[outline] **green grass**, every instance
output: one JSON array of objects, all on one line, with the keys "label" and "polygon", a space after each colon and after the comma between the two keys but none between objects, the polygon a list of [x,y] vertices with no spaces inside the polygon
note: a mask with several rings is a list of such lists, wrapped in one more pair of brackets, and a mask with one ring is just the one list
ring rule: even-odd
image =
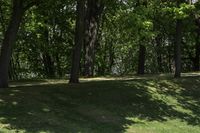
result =
[{"label": "green grass", "polygon": [[81,84],[77,85],[68,85],[66,80],[44,80],[13,82],[10,89],[0,91],[0,133],[200,133],[200,78],[199,74],[185,74],[183,78],[179,79],[174,79],[170,76],[160,75],[161,76],[150,75],[139,77],[135,76],[130,78],[126,77],[119,78],[107,78],[83,79]]}]

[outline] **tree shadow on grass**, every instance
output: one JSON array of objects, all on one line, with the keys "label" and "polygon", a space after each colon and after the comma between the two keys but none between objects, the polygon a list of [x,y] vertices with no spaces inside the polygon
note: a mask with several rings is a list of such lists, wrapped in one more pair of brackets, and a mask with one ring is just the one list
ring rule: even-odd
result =
[{"label": "tree shadow on grass", "polygon": [[[108,133],[124,132],[129,124],[130,125],[143,122],[132,119],[130,118],[137,118],[148,121],[158,121],[162,122],[167,121],[168,118],[180,119],[194,125],[200,123],[199,118],[200,116],[199,111],[200,99],[198,98],[199,94],[198,87],[189,91],[193,91],[188,94],[183,80],[187,78],[176,81],[167,79],[167,80],[149,79],[116,80],[110,81],[104,81],[86,82],[79,85],[56,84],[19,87],[12,88],[6,91],[0,92],[0,122],[3,127],[9,131],[13,129],[13,133],[21,130],[29,133],[34,133],[44,131],[44,132],[57,133],[77,132],[86,133],[90,132],[95,133],[110,132]],[[196,115],[192,115],[183,111],[177,110],[174,104],[169,103],[165,98],[169,96],[174,97],[182,108],[185,108],[193,112]],[[195,101],[195,105],[183,101],[188,98]],[[198,77],[193,77],[194,84],[199,85]],[[173,85],[177,85],[177,91],[173,89]]]},{"label": "tree shadow on grass", "polygon": [[[180,118],[192,125],[200,125],[200,77],[198,76],[193,76],[195,77],[190,76],[189,77],[185,77],[177,80],[173,80],[173,85],[178,86],[174,88],[177,90],[171,89],[169,89],[166,91],[161,92],[166,94],[164,95],[170,95],[177,98],[178,103],[180,104],[183,109],[189,110],[191,115],[189,116],[185,116]],[[171,86],[168,84],[160,84],[163,86]],[[180,88],[177,88],[178,87]]]}]

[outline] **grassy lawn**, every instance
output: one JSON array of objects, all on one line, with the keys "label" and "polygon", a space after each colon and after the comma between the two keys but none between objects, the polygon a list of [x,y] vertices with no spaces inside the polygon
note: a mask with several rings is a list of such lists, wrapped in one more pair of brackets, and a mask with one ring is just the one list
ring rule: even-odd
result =
[{"label": "grassy lawn", "polygon": [[2,91],[0,91],[0,133],[200,133],[200,74],[185,74],[183,78],[179,79],[174,79],[170,76],[152,76],[152,75],[140,77],[107,78],[83,79],[81,84],[77,85],[68,85],[67,81],[59,80],[50,80],[13,82],[10,89]]}]

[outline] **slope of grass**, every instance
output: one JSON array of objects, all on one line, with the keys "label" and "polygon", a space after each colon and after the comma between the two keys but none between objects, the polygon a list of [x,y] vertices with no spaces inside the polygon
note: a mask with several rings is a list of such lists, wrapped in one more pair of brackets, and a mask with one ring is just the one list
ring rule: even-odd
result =
[{"label": "slope of grass", "polygon": [[153,76],[133,77],[129,78],[125,77],[119,78],[106,78],[84,79],[80,85],[68,85],[67,81],[59,80],[49,80],[33,81],[13,82],[10,89],[0,91],[0,133],[200,133],[200,76],[197,74],[189,74],[180,79],[174,79],[169,76]]}]

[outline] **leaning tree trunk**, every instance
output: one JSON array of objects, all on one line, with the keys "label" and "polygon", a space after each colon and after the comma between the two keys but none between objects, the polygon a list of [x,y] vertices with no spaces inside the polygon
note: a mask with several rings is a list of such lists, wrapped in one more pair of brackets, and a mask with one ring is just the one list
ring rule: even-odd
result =
[{"label": "leaning tree trunk", "polygon": [[97,1],[93,0],[87,0],[87,8],[86,17],[86,21],[85,25],[86,25],[85,31],[86,35],[85,40],[85,57],[84,72],[84,76],[85,76],[89,77],[94,76],[94,68],[95,50],[95,45],[97,42],[98,29],[99,29],[100,18],[104,8],[104,6],[101,0]]},{"label": "leaning tree trunk", "polygon": [[23,9],[22,0],[13,0],[13,5],[12,14],[8,27],[6,31],[2,45],[0,59],[0,88],[7,88],[8,86],[8,81],[9,73],[8,75],[9,64],[11,59],[12,49],[12,45],[15,43],[18,30],[19,30],[20,25],[23,15]]},{"label": "leaning tree trunk", "polygon": [[79,73],[81,54],[81,50],[83,46],[84,42],[84,30],[85,22],[84,24],[85,16],[85,0],[77,0],[77,17],[76,21],[75,38],[75,44],[73,52],[72,65],[70,79],[69,83],[79,83]]},{"label": "leaning tree trunk", "polygon": [[176,28],[175,41],[174,49],[175,61],[175,73],[174,77],[177,78],[181,77],[181,49],[182,33],[182,22],[181,20],[177,20],[176,24]]},{"label": "leaning tree trunk", "polygon": [[138,65],[138,70],[137,74],[142,75],[145,73],[145,61],[146,51],[146,47],[144,45],[140,44],[139,52]]}]

